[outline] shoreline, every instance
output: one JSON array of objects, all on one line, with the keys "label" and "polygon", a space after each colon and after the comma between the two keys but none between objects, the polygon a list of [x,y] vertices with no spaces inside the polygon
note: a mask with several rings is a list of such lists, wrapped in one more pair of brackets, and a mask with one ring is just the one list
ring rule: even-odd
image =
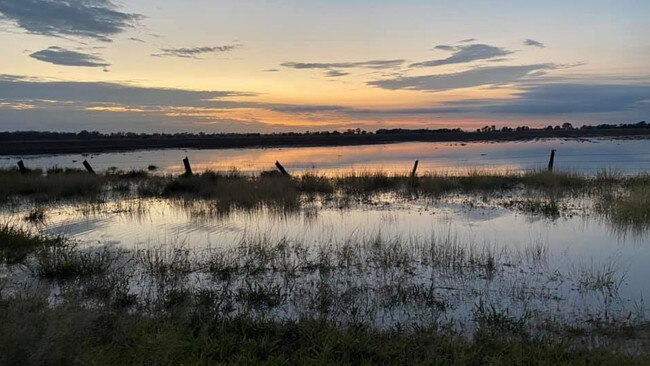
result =
[{"label": "shoreline", "polygon": [[164,149],[215,149],[293,147],[352,146],[386,144],[406,142],[499,142],[530,141],[540,139],[567,138],[650,138],[650,129],[595,129],[593,130],[573,130],[551,131],[544,130],[499,132],[406,133],[394,134],[317,135],[246,135],[198,137],[152,138],[113,138],[58,140],[29,140],[1,141],[0,146],[0,156],[20,156],[54,154],[72,154],[118,152]]}]

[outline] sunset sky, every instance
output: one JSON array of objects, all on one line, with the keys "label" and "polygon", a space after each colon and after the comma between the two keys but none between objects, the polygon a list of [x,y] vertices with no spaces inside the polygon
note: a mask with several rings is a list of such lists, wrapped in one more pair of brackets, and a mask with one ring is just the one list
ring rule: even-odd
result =
[{"label": "sunset sky", "polygon": [[304,1],[254,0],[223,1],[207,0],[0,0],[0,131],[19,130],[173,132],[265,132],[346,129],[476,127],[487,125],[544,125],[571,122],[577,124],[637,122],[650,117],[650,0],[516,1],[354,0]]}]

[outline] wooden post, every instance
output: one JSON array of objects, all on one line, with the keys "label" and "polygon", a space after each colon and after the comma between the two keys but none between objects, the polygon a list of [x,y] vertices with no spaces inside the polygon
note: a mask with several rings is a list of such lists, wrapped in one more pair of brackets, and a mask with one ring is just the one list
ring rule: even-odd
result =
[{"label": "wooden post", "polygon": [[25,166],[23,161],[21,160],[17,162],[18,167],[21,174],[24,175],[28,173],[28,169]]},{"label": "wooden post", "polygon": [[188,157],[185,157],[183,160],[184,165],[185,169],[185,176],[192,176],[193,174],[192,170]]},{"label": "wooden post", "polygon": [[554,148],[551,152],[550,159],[548,165],[548,171],[553,171],[555,155],[555,151]]},{"label": "wooden post", "polygon": [[95,174],[95,172],[92,167],[87,160],[84,160],[83,163],[83,165],[90,174]]},{"label": "wooden post", "polygon": [[283,176],[289,176],[289,174],[279,161],[277,161],[276,160],[275,165],[280,172],[281,172]]},{"label": "wooden post", "polygon": [[411,178],[415,178],[417,173],[418,163],[419,165],[419,160],[416,160],[413,167],[411,174]]}]

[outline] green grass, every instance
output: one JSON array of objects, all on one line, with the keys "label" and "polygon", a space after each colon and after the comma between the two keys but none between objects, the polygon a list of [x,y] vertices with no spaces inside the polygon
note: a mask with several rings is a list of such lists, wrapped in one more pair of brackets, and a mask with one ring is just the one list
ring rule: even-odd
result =
[{"label": "green grass", "polygon": [[35,271],[38,276],[42,278],[59,279],[66,279],[77,278],[96,275],[101,276],[107,274],[113,263],[118,260],[119,256],[118,252],[107,249],[87,250],[82,251],[76,249],[74,245],[68,242],[62,245],[46,247],[42,248],[36,252],[37,265]]},{"label": "green grass", "polygon": [[626,180],[624,188],[603,193],[599,198],[597,205],[597,210],[608,218],[617,227],[624,230],[629,229],[638,232],[643,232],[648,229],[650,222],[650,178],[647,176],[639,176],[630,178]]},{"label": "green grass", "polygon": [[13,264],[22,262],[31,254],[40,249],[53,248],[62,245],[64,241],[62,237],[47,237],[26,229],[18,228],[16,226],[6,223],[0,225],[0,263],[4,263]]},{"label": "green grass", "polygon": [[[51,307],[43,300],[31,298],[25,299],[0,300],[0,365],[206,365],[221,364],[244,365],[258,364],[277,365],[419,365],[647,365],[650,359],[644,355],[633,357],[603,349],[584,350],[572,348],[560,342],[543,339],[508,338],[493,334],[477,336],[470,340],[449,334],[443,334],[436,328],[409,328],[378,330],[361,325],[337,326],[324,322],[313,320],[274,322],[242,318],[224,318],[219,315],[217,306],[211,306],[211,297],[196,294],[186,312],[172,314],[106,311],[67,305]],[[502,316],[487,309],[480,319],[483,324],[507,324],[518,333],[520,326],[517,320],[503,322]]]}]

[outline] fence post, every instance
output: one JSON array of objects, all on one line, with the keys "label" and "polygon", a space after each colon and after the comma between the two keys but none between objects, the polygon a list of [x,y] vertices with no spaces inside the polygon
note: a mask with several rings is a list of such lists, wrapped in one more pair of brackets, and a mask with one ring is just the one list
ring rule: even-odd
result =
[{"label": "fence post", "polygon": [[83,165],[90,174],[95,174],[95,172],[92,167],[87,160],[84,160],[83,163]]},{"label": "fence post", "polygon": [[411,174],[411,178],[415,178],[417,173],[418,163],[419,165],[419,160],[416,160],[413,167]]},{"label": "fence post", "polygon": [[23,161],[21,160],[17,162],[18,167],[20,172],[20,174],[24,175],[28,173],[28,169],[25,166]]},{"label": "fence post", "polygon": [[185,176],[192,176],[193,174],[192,170],[188,157],[186,156],[183,160],[183,162],[185,170]]},{"label": "fence post", "polygon": [[277,161],[276,160],[275,165],[279,171],[280,171],[283,176],[289,176],[289,174],[279,161]]},{"label": "fence post", "polygon": [[553,171],[555,155],[556,150],[552,149],[554,150],[551,150],[551,153],[548,165],[548,171]]}]

